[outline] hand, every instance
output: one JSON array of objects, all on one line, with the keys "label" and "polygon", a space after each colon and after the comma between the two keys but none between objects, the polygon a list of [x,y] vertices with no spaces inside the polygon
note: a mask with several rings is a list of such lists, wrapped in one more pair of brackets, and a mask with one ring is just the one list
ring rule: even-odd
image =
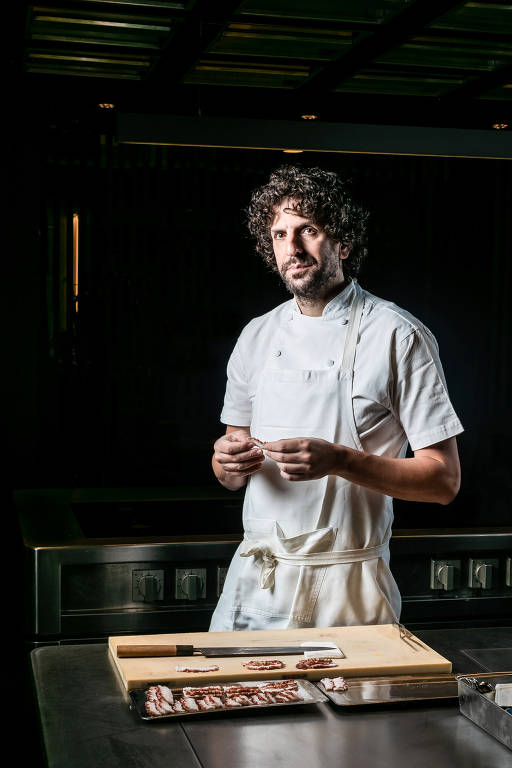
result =
[{"label": "hand", "polygon": [[232,431],[218,439],[214,445],[214,454],[213,458],[220,466],[222,470],[230,479],[244,478],[255,473],[261,468],[264,458],[262,450],[254,446],[250,439],[247,430],[241,430]]},{"label": "hand", "polygon": [[270,442],[265,445],[265,453],[270,458],[276,461],[282,477],[290,481],[301,481],[318,479],[330,474],[334,474],[339,460],[339,452],[341,447],[325,440],[317,438],[294,438]]}]

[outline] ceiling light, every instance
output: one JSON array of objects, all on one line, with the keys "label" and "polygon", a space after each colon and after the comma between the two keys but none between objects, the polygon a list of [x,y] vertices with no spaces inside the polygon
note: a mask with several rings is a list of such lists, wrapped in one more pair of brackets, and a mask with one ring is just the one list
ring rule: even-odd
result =
[{"label": "ceiling light", "polygon": [[505,123],[494,123],[492,127],[497,130],[501,130],[507,128],[509,124]]},{"label": "ceiling light", "polygon": [[305,120],[314,120],[318,118],[318,115],[314,114],[304,114],[300,116],[302,117],[301,118]]},{"label": "ceiling light", "polygon": [[98,106],[99,108],[104,109],[114,109],[115,107],[115,105],[111,103],[99,103]]},{"label": "ceiling light", "polygon": [[305,150],[299,149],[284,149],[283,152],[292,154],[293,153],[301,153]]}]

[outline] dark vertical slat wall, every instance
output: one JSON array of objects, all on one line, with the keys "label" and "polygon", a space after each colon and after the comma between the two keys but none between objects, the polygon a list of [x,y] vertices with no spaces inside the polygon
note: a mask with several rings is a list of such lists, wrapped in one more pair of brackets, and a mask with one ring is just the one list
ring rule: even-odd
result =
[{"label": "dark vertical slat wall", "polygon": [[[243,212],[253,188],[264,181],[272,169],[286,161],[348,172],[371,210],[370,256],[359,281],[372,292],[399,303],[425,322],[438,338],[452,398],[467,431],[460,439],[464,478],[462,492],[450,508],[397,503],[397,515],[402,526],[447,525],[500,525],[508,521],[509,474],[506,447],[510,425],[510,354],[507,334],[510,328],[510,164],[499,161],[436,158],[306,154],[291,157],[278,152],[104,145],[84,153],[68,147],[41,155],[41,258],[46,276],[44,299],[45,330],[40,336],[37,437],[31,463],[18,478],[18,485],[79,486],[213,484],[210,466],[211,443],[223,429],[218,420],[224,391],[226,362],[238,334],[248,320],[288,298],[278,279],[261,264],[246,233]],[[80,213],[80,274],[78,318],[70,312],[70,236],[73,210]],[[64,280],[68,286],[68,312],[63,309]]]}]

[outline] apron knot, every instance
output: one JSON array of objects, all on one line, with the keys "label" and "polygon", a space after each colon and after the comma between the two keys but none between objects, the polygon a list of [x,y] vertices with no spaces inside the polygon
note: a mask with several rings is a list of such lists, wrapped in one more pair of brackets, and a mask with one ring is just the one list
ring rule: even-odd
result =
[{"label": "apron knot", "polygon": [[255,556],[255,563],[260,566],[259,585],[261,589],[268,589],[274,586],[274,575],[277,564],[277,560],[273,554],[272,550],[267,546],[254,542],[246,542],[245,546],[240,553],[241,557]]}]

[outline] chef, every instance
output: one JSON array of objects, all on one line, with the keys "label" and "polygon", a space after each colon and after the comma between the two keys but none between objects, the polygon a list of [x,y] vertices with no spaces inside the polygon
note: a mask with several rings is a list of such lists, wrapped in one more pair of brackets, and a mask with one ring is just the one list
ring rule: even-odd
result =
[{"label": "chef", "polygon": [[[367,212],[353,199],[348,183],[336,174],[315,168],[284,166],[273,172],[268,183],[254,192],[248,210],[249,229],[264,260],[278,272],[293,298],[247,324],[239,337],[228,364],[228,381],[221,418],[227,432],[215,442],[212,464],[217,479],[229,490],[246,486],[243,514],[244,538],[231,563],[209,630],[221,631],[392,623],[400,619],[401,597],[389,567],[389,544],[393,517],[392,498],[448,504],[457,494],[460,482],[460,468],[455,436],[463,431],[449,398],[436,342],[430,331],[408,312],[365,291],[355,279],[366,250]],[[414,456],[405,457],[408,442]]]}]

